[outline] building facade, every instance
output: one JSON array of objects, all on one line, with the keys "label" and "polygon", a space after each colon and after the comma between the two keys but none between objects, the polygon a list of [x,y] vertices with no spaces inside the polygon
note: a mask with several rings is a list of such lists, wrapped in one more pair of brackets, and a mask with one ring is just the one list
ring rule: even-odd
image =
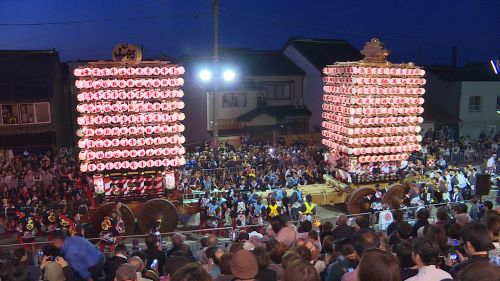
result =
[{"label": "building facade", "polygon": [[322,98],[323,92],[323,75],[322,71],[325,66],[336,62],[357,61],[363,59],[359,51],[345,40],[325,39],[295,38],[291,38],[285,45],[283,49],[283,54],[300,67],[305,73],[303,85],[304,105],[311,110],[312,114],[308,126],[310,132],[320,132],[322,119],[321,115],[323,102]]},{"label": "building facade", "polygon": [[67,130],[71,127],[71,121],[69,117],[69,99],[65,76],[67,72],[60,63],[58,53],[52,50],[42,51],[26,51],[0,51],[0,149],[4,150],[29,149],[44,149],[71,145],[71,140]]},{"label": "building facade", "polygon": [[476,64],[470,64],[460,68],[446,67],[430,67],[426,68],[427,72],[426,78],[428,82],[426,87],[427,91],[425,95],[426,101],[429,105],[437,106],[452,116],[456,117],[456,125],[460,136],[469,136],[476,139],[483,131],[490,134],[495,134],[500,128],[500,116],[497,112],[500,107],[500,77],[494,73],[487,63],[478,63]]},{"label": "building facade", "polygon": [[296,65],[279,51],[257,51],[249,49],[226,49],[221,52],[220,65],[221,72],[231,67],[237,73],[236,80],[229,82],[219,81],[215,104],[213,97],[213,83],[205,83],[198,78],[199,71],[211,65],[210,58],[194,57],[184,57],[181,62],[186,68],[186,82],[184,87],[186,107],[186,134],[188,142],[197,142],[210,137],[213,126],[214,110],[217,117],[220,137],[250,135],[253,140],[272,141],[279,135],[302,133],[307,133],[309,129],[309,117],[311,113],[304,103],[303,90],[304,71]]}]

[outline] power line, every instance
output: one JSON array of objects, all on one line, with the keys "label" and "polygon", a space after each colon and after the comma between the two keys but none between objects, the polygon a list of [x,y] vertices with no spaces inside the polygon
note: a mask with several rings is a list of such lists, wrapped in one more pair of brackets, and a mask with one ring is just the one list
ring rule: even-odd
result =
[{"label": "power line", "polygon": [[60,25],[77,24],[98,23],[112,22],[123,21],[130,21],[151,20],[169,18],[173,16],[146,16],[144,17],[130,17],[122,18],[100,19],[94,19],[74,21],[66,21],[50,22],[28,23],[0,23],[0,26],[12,27],[19,26],[37,26]]}]

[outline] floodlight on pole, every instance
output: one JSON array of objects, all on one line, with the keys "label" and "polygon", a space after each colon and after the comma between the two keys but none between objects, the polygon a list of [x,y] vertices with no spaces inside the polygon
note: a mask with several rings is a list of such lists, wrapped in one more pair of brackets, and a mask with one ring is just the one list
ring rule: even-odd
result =
[{"label": "floodlight on pole", "polygon": [[233,81],[236,76],[235,72],[231,70],[225,70],[223,74],[223,77],[224,81],[228,82]]},{"label": "floodlight on pole", "polygon": [[212,78],[212,73],[208,70],[205,69],[205,70],[200,71],[199,76],[199,77],[201,80],[206,82],[211,80]]}]

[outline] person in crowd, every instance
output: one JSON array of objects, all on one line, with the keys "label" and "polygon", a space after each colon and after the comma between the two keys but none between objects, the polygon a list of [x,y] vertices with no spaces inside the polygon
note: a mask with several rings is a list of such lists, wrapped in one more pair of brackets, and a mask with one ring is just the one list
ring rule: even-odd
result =
[{"label": "person in crowd", "polygon": [[160,275],[160,276],[164,275],[164,268],[166,260],[166,256],[164,252],[162,251],[162,247],[158,240],[157,236],[153,234],[149,234],[145,239],[146,248],[145,252],[147,256],[147,260],[146,267],[148,269],[152,269],[151,265],[156,259],[157,269],[157,270]]},{"label": "person in crowd", "polygon": [[171,256],[167,258],[165,266],[165,271],[168,276],[172,276],[178,269],[185,265],[193,262],[193,258],[189,256],[186,256],[184,251],[176,251],[178,252],[174,252]]},{"label": "person in crowd", "polygon": [[358,273],[358,281],[398,281],[402,280],[398,260],[393,254],[383,250],[377,249],[369,249],[364,252],[357,269]]},{"label": "person in crowd", "polygon": [[134,266],[128,263],[124,263],[117,268],[115,277],[114,281],[138,281],[136,269]]},{"label": "person in crowd", "polygon": [[302,215],[302,220],[304,220],[313,221],[313,220],[316,215],[316,203],[315,205],[312,201],[312,197],[310,194],[306,195],[306,199],[302,205],[300,210],[298,214]]},{"label": "person in crowd", "polygon": [[324,221],[320,226],[320,240],[323,241],[324,241],[325,237],[329,237],[327,236],[333,237],[333,225],[331,221]]},{"label": "person in crowd", "polygon": [[266,207],[263,203],[262,201],[262,197],[258,196],[256,202],[251,205],[252,206],[252,210],[251,214],[252,222],[253,225],[262,225],[264,221],[264,218],[266,218]]},{"label": "person in crowd", "polygon": [[475,222],[471,222],[463,226],[460,231],[460,236],[466,256],[464,257],[462,252],[458,251],[454,252],[458,255],[460,263],[451,268],[450,272],[453,278],[460,280],[465,272],[472,267],[479,267],[483,264],[489,262],[488,251],[493,248],[492,241],[492,235],[488,228],[483,224]]},{"label": "person in crowd", "polygon": [[211,246],[213,247],[208,247],[206,251],[206,254],[208,258],[208,262],[205,266],[205,267],[208,273],[209,272],[213,279],[216,279],[220,274],[220,265],[219,267],[221,257],[224,253],[224,251],[220,248],[216,246]]},{"label": "person in crowd", "polygon": [[281,208],[276,201],[274,197],[270,197],[270,200],[267,209],[267,220],[270,221],[270,220],[279,216],[282,214],[282,210]]},{"label": "person in crowd", "polygon": [[392,211],[393,221],[387,226],[386,231],[389,236],[396,230],[398,225],[403,221],[403,213],[401,210],[397,209],[397,210]]},{"label": "person in crowd", "polygon": [[88,281],[98,281],[102,274],[103,261],[103,257],[100,251],[86,239],[78,236],[66,237],[66,234],[62,232],[58,232],[54,235],[53,240],[54,246],[61,251],[61,253],[68,262],[73,270],[81,280]]},{"label": "person in crowd", "polygon": [[429,217],[430,215],[428,209],[424,208],[422,208],[418,210],[416,216],[416,221],[414,225],[413,226],[412,236],[416,237],[419,233],[420,229],[424,227],[429,224]]},{"label": "person in crowd", "polygon": [[347,272],[354,270],[359,260],[359,256],[354,247],[353,243],[349,239],[345,238],[342,238],[335,240],[335,248],[338,255],[337,260],[330,265],[327,269],[324,281],[340,281],[343,275]]},{"label": "person in crowd", "polygon": [[318,273],[315,269],[311,264],[301,260],[293,260],[287,268],[285,272],[284,281],[321,281]]},{"label": "person in crowd", "polygon": [[174,274],[170,280],[173,281],[211,281],[215,280],[210,276],[211,275],[204,270],[200,265],[193,263],[191,263],[181,268]]},{"label": "person in crowd", "polygon": [[[42,273],[42,280],[49,281],[69,281],[73,280],[73,272],[69,264],[64,258],[60,256],[60,253],[58,249],[51,245],[45,245],[42,249],[41,253],[42,257],[40,263],[40,269]],[[40,280],[37,276],[36,281]]]},{"label": "person in crowd", "polygon": [[129,264],[133,266],[134,267],[136,271],[136,275],[137,281],[151,281],[151,279],[144,278],[142,274],[145,269],[145,265],[143,260],[139,257],[138,256],[134,256],[129,259]]},{"label": "person in crowd", "polygon": [[489,263],[482,263],[481,266],[477,266],[469,268],[464,274],[460,280],[461,281],[500,281],[500,266]]},{"label": "person in crowd", "polygon": [[256,247],[252,252],[256,257],[259,270],[255,278],[258,280],[262,280],[277,281],[277,272],[269,268],[270,264],[270,260],[269,255],[266,248],[260,247]]},{"label": "person in crowd", "polygon": [[233,280],[238,281],[255,281],[259,270],[257,260],[254,254],[250,251],[243,249],[235,253],[231,260],[230,266],[232,275],[235,276]]},{"label": "person in crowd", "polygon": [[299,212],[302,205],[303,200],[301,191],[299,190],[298,189],[298,185],[293,185],[293,190],[289,203],[291,207],[291,216],[293,221],[298,221],[299,219]]},{"label": "person in crowd", "polygon": [[220,259],[220,275],[214,280],[217,281],[232,281],[234,278],[233,274],[232,276],[230,265],[231,261],[233,254],[234,253],[228,252],[222,255]]},{"label": "person in crowd", "polygon": [[446,279],[452,279],[451,275],[445,271],[437,268],[436,265],[438,262],[438,258],[440,250],[439,245],[433,241],[424,237],[415,239],[413,246],[413,260],[418,269],[418,273],[414,276],[407,279],[407,281],[438,281]]},{"label": "person in crowd", "polygon": [[174,233],[172,237],[172,248],[167,251],[167,258],[173,255],[174,253],[179,252],[183,253],[183,255],[187,257],[191,257],[193,256],[191,250],[188,245],[187,246],[184,242],[185,240],[185,236],[179,233]]},{"label": "person in crowd", "polygon": [[112,257],[107,259],[104,264],[103,267],[104,272],[105,276],[105,281],[113,281],[114,279],[117,268],[122,264],[127,263],[128,259],[127,255],[128,255],[127,247],[123,244],[120,244],[115,247],[115,255]]},{"label": "person in crowd", "polygon": [[[276,273],[276,279],[279,280],[283,280],[284,276],[284,268],[282,264],[283,257],[287,251],[289,247],[285,244],[283,243],[276,242],[274,245],[270,250],[269,254],[270,262],[269,268],[275,271]],[[269,242],[268,245],[270,244]]]},{"label": "person in crowd", "polygon": [[[356,250],[357,256],[362,258],[364,252],[369,249],[374,249],[379,248],[380,242],[378,236],[372,231],[368,229],[361,229],[354,234],[352,239],[354,244],[354,249]],[[346,273],[342,277],[341,281],[353,281],[357,280],[357,268]],[[359,259],[356,261],[359,262]]]},{"label": "person in crowd", "polygon": [[355,229],[352,227],[348,225],[348,219],[347,215],[343,214],[339,214],[336,221],[336,227],[334,228],[332,232],[332,236],[334,239],[347,238],[351,238],[353,234]]},{"label": "person in crowd", "polygon": [[401,280],[405,280],[418,274],[418,270],[417,266],[413,260],[413,242],[408,240],[401,242],[394,246],[394,251],[398,259],[401,272]]}]

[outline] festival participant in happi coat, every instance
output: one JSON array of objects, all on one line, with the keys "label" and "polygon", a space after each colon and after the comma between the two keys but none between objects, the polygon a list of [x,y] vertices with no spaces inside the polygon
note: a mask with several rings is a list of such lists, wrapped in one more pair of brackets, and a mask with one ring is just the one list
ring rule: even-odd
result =
[{"label": "festival participant in happi coat", "polygon": [[238,226],[245,226],[246,224],[246,220],[248,213],[247,205],[241,196],[241,194],[238,198],[238,200],[236,206],[236,211],[237,215],[236,224]]},{"label": "festival participant in happi coat", "polygon": [[53,240],[51,238],[52,234],[56,231],[58,226],[57,222],[58,216],[57,212],[52,208],[48,208],[46,206],[42,216],[42,222],[45,228],[45,231],[48,236],[49,241]]},{"label": "festival participant in happi coat", "polygon": [[383,210],[382,200],[384,195],[386,191],[385,188],[381,188],[379,184],[375,184],[375,193],[373,194],[368,195],[367,198],[369,200],[370,204],[370,223],[371,225],[375,225],[378,219],[378,213]]},{"label": "festival participant in happi coat", "polygon": [[209,203],[207,207],[207,227],[212,228],[217,228],[221,219],[221,210],[217,197],[213,197],[213,198]]},{"label": "festival participant in happi coat", "polygon": [[108,216],[104,216],[101,223],[101,231],[99,235],[100,240],[99,243],[99,247],[102,252],[106,249],[109,251],[113,251],[117,243],[117,237],[119,234],[116,227],[117,225],[117,221],[110,215]]},{"label": "festival participant in happi coat", "polygon": [[18,239],[20,243],[31,243],[35,241],[35,236],[37,232],[40,227],[40,225],[30,210],[26,210],[22,211],[16,211],[18,219],[17,232],[18,230]]},{"label": "festival participant in happi coat", "polygon": [[284,200],[286,197],[286,192],[283,188],[283,187],[279,182],[276,187],[276,188],[272,194],[272,195],[275,199],[276,202],[280,208],[283,208],[284,206]]},{"label": "festival participant in happi coat", "polygon": [[291,216],[293,221],[298,221],[299,217],[299,212],[303,201],[302,194],[298,189],[298,185],[294,185],[292,194],[290,198],[291,212]]},{"label": "festival participant in happi coat", "polygon": [[423,184],[421,195],[420,195],[422,200],[425,202],[425,205],[432,204],[434,204],[436,201],[435,192],[431,185]]},{"label": "festival participant in happi coat", "polygon": [[204,195],[200,198],[198,204],[199,204],[200,214],[200,220],[199,229],[206,227],[208,218],[208,208],[210,201],[210,197],[209,199],[210,192],[208,191],[206,191]]},{"label": "festival participant in happi coat", "polygon": [[270,200],[269,204],[267,208],[267,218],[269,221],[274,218],[279,217],[281,214],[281,208],[276,201],[274,197],[271,197]]},{"label": "festival participant in happi coat", "polygon": [[257,198],[257,202],[253,203],[252,207],[251,218],[251,224],[256,225],[261,225],[263,224],[263,220],[266,215],[266,206],[262,203],[262,199],[260,196]]},{"label": "festival participant in happi coat", "polygon": [[56,231],[64,232],[67,235],[72,236],[76,236],[80,234],[77,227],[76,223],[65,214],[62,211],[58,214]]},{"label": "festival participant in happi coat", "polygon": [[301,217],[301,221],[307,220],[312,222],[314,219],[315,214],[316,216],[316,203],[315,205],[312,201],[312,196],[307,194],[306,199],[303,204],[300,211]]}]

